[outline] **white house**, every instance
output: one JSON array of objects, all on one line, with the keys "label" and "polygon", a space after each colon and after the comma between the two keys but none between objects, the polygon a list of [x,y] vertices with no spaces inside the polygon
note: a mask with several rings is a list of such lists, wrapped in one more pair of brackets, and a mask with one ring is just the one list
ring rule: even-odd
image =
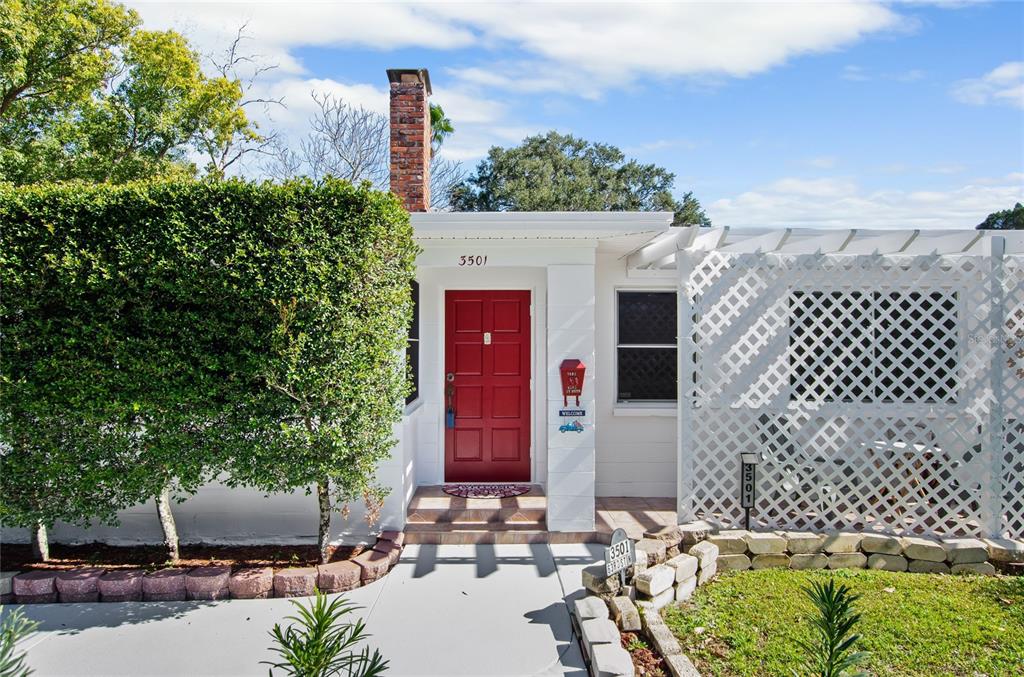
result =
[{"label": "white house", "polygon": [[[755,519],[766,526],[876,529],[892,531],[1024,535],[1024,236],[1014,232],[672,228],[672,213],[454,213],[429,211],[429,78],[425,70],[391,70],[392,187],[410,211],[421,250],[416,279],[417,312],[408,347],[417,387],[395,432],[399,444],[378,476],[391,490],[378,525],[366,526],[359,510],[334,525],[338,539],[358,540],[381,528],[403,528],[416,489],[450,483],[527,483],[546,496],[544,529],[549,533],[593,534],[596,497],[667,497],[675,500],[680,519],[703,517],[733,524],[743,517],[739,496],[740,452],[755,452],[760,463]],[[315,537],[315,500],[302,494],[268,496],[210,485],[175,509],[183,542],[297,542]],[[59,526],[52,540],[160,541],[159,526],[150,506],[125,512],[121,528],[83,531]],[[576,359],[586,367],[579,398],[564,395],[560,367]]]}]

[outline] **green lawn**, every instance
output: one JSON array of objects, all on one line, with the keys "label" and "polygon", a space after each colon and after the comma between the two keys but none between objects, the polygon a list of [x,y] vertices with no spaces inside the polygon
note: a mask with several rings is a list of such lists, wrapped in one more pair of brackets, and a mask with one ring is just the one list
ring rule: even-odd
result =
[{"label": "green lawn", "polygon": [[1024,675],[1024,577],[994,578],[897,573],[864,570],[798,571],[775,569],[724,574],[711,584],[698,589],[691,603],[664,610],[666,620],[703,675],[792,675],[802,659],[796,638],[811,638],[807,617],[812,608],[801,588],[813,580],[825,581],[830,575],[862,595],[856,606],[863,616],[857,631],[863,636],[858,648],[872,653],[864,669],[872,675]]}]

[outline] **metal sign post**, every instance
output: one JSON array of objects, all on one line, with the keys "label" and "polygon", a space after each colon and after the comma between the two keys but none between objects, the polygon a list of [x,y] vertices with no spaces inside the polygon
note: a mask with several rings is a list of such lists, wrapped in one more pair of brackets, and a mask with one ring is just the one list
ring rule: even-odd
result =
[{"label": "metal sign post", "polygon": [[741,454],[741,479],[740,483],[741,491],[740,503],[745,512],[745,529],[750,531],[750,521],[751,511],[756,502],[756,473],[757,465],[760,459],[758,454],[746,452]]},{"label": "metal sign post", "polygon": [[609,578],[618,573],[622,587],[626,585],[626,571],[635,564],[636,560],[634,543],[628,537],[623,529],[617,528],[612,533],[610,546],[605,549],[606,574]]}]

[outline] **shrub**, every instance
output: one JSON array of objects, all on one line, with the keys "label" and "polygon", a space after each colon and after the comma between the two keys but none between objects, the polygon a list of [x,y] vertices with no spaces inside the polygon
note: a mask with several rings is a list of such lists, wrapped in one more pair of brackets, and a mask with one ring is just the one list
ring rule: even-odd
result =
[{"label": "shrub", "polygon": [[226,470],[232,483],[274,491],[319,485],[321,551],[326,552],[329,515],[339,502],[382,494],[372,481],[376,461],[387,454],[405,386],[400,355],[410,305],[408,290],[415,254],[408,218],[395,197],[341,181],[273,184],[178,182],[100,186],[58,185],[0,189],[0,320],[4,328],[4,360],[0,369],[3,471],[0,477],[0,515],[12,526],[52,525],[55,520],[114,522],[119,509],[154,498],[172,559],[177,557],[177,538],[169,505]]},{"label": "shrub", "polygon": [[356,654],[356,648],[367,636],[362,618],[352,623],[341,622],[344,617],[360,608],[339,597],[330,602],[325,595],[317,591],[315,599],[311,601],[309,608],[296,601],[292,601],[299,613],[287,619],[295,622],[283,630],[277,623],[270,633],[276,644],[270,649],[281,656],[280,662],[263,662],[274,668],[284,670],[286,674],[302,677],[325,677],[343,674],[352,677],[373,677],[384,672],[389,664],[375,649],[372,654],[367,646]]},{"label": "shrub", "polygon": [[861,616],[854,612],[854,604],[860,596],[851,593],[850,588],[844,584],[837,587],[834,580],[830,578],[825,584],[815,581],[803,589],[814,605],[817,614],[811,620],[815,637],[813,642],[799,642],[807,655],[804,665],[805,674],[823,677],[840,677],[864,661],[869,655],[865,652],[854,651],[854,646],[861,636],[852,632]]},{"label": "shrub", "polygon": [[38,622],[27,619],[19,608],[7,613],[0,626],[0,677],[28,677],[33,671],[24,664],[25,654],[16,650],[17,642],[32,633],[38,626]]}]

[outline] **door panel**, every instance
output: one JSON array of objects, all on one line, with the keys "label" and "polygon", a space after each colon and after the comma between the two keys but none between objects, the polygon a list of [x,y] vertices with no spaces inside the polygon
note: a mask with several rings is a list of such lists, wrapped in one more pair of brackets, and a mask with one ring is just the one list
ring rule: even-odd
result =
[{"label": "door panel", "polygon": [[455,415],[455,429],[445,429],[445,482],[469,482],[530,481],[530,291],[466,290],[445,292],[445,373],[454,375],[454,381],[444,383],[446,407],[450,393]]}]

